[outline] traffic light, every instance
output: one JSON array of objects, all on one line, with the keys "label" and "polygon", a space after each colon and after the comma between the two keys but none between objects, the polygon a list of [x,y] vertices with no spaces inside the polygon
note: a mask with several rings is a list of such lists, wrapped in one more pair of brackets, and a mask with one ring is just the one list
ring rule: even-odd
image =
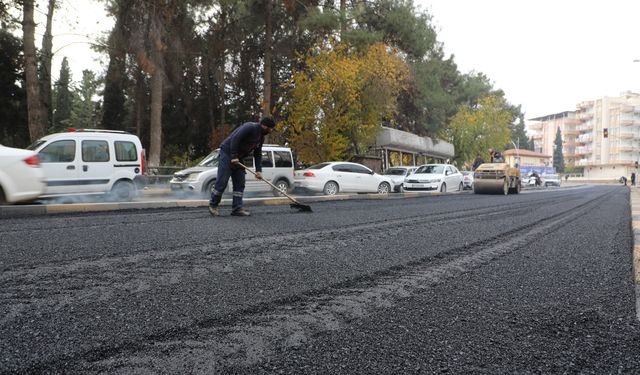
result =
[{"label": "traffic light", "polygon": [[604,128],[603,131],[603,136],[604,138],[608,138],[608,128]]},{"label": "traffic light", "polygon": [[637,170],[639,166],[639,162],[637,161],[635,161],[635,167]]}]

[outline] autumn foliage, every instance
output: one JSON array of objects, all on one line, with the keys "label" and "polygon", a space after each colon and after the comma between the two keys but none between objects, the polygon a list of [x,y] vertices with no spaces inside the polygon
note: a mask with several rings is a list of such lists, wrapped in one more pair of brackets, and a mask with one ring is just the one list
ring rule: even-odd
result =
[{"label": "autumn foliage", "polygon": [[362,153],[374,140],[382,121],[392,118],[397,106],[397,98],[408,76],[408,67],[395,51],[382,44],[373,44],[363,51],[352,50],[342,43],[332,47],[318,47],[308,54],[303,65],[305,69],[294,73],[290,82],[291,100],[284,108],[288,114],[286,126],[289,132],[289,139],[293,148],[298,151],[298,159],[306,163],[311,163],[334,160],[345,160],[351,155]]}]

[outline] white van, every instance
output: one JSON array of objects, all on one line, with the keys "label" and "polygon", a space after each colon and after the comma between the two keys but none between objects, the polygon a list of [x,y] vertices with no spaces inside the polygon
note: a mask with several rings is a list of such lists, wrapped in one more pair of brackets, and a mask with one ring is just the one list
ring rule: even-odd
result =
[{"label": "white van", "polygon": [[[262,174],[264,179],[269,181],[276,186],[278,190],[273,189],[263,181],[259,181],[250,173],[246,174],[245,192],[252,192],[256,193],[271,192],[275,195],[279,196],[279,191],[289,192],[293,189],[294,171],[293,155],[290,148],[266,143],[262,148]],[[170,186],[173,192],[201,193],[209,195],[214,187],[217,176],[217,172],[219,149],[216,149],[195,166],[175,173],[170,181]],[[242,160],[242,164],[255,171],[253,154]],[[232,183],[230,178],[227,191],[232,191]]]},{"label": "white van", "polygon": [[44,196],[83,194],[110,193],[116,198],[124,200],[129,200],[135,196],[137,191],[144,183],[145,152],[138,137],[124,131],[93,129],[71,129],[67,132],[48,135],[40,139],[28,148],[38,153],[47,184]]}]

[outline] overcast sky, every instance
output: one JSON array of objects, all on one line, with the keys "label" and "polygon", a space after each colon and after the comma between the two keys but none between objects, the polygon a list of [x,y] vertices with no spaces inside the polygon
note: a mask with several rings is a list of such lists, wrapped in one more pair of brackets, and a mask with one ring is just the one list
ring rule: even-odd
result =
[{"label": "overcast sky", "polygon": [[[461,72],[479,71],[485,73],[492,81],[495,87],[503,90],[510,103],[522,106],[526,119],[574,109],[578,102],[606,96],[616,96],[625,90],[640,92],[640,64],[632,61],[640,58],[640,0],[413,0],[417,7],[430,13],[436,26],[439,41],[443,43],[447,54],[452,54]],[[63,0],[62,7],[55,15],[54,34],[54,57],[53,75],[57,78],[62,55],[69,58],[74,80],[79,82],[83,68],[99,72],[106,69],[107,59],[92,52],[87,42],[111,29],[114,20],[107,18],[103,2],[92,0]]]}]

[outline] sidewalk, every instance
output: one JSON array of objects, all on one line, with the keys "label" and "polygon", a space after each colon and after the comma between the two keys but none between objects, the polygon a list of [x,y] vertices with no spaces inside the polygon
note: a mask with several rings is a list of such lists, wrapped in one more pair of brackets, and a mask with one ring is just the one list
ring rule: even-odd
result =
[{"label": "sidewalk", "polygon": [[632,221],[633,241],[633,267],[636,295],[636,314],[639,321],[640,319],[640,188],[636,187],[630,187],[630,200]]}]

